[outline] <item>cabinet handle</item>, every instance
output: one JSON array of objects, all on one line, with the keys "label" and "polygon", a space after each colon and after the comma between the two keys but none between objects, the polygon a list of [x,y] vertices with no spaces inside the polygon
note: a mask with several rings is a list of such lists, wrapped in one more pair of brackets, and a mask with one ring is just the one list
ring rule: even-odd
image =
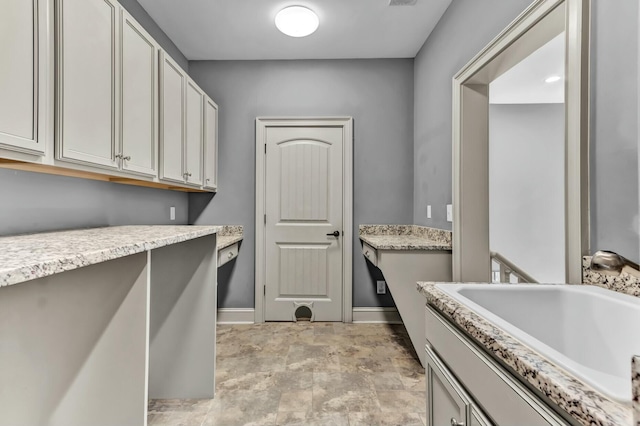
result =
[{"label": "cabinet handle", "polygon": [[210,179],[208,178],[207,177],[206,182],[210,182]]},{"label": "cabinet handle", "polygon": [[186,178],[190,177],[193,175],[190,173],[186,172],[182,174],[184,175],[183,176]]},{"label": "cabinet handle", "polygon": [[453,426],[465,426],[463,422],[458,422],[453,416],[450,421],[450,425]]}]

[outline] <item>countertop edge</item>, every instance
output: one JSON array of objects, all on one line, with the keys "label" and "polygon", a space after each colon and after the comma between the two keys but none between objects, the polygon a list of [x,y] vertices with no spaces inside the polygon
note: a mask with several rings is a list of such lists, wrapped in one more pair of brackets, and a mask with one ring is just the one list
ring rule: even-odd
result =
[{"label": "countertop edge", "polygon": [[226,248],[234,244],[243,240],[243,235],[239,234],[241,235],[226,235],[218,236],[218,240],[219,242],[217,245],[217,249],[218,251]]},{"label": "countertop edge", "polygon": [[[451,244],[441,243],[425,239],[424,238],[424,243],[404,243],[400,244],[384,243],[382,244],[370,238],[371,237],[376,237],[376,235],[359,235],[359,238],[364,242],[378,250],[394,250],[423,251],[452,251]],[[379,237],[389,237],[388,235]],[[403,237],[402,235],[397,237]]]},{"label": "countertop edge", "polygon": [[[27,263],[23,265],[6,270],[0,271],[0,288],[7,287],[40,278],[44,278],[53,275],[135,254],[194,239],[215,234],[221,230],[222,226],[194,226],[193,229],[177,232],[171,235],[145,241],[142,237],[139,242],[131,242],[116,246],[110,246],[103,249],[76,253],[72,255],[63,255],[57,258]],[[101,229],[125,228],[127,227],[107,227],[103,228],[93,228],[86,230],[73,230],[67,232],[88,231],[93,231]],[[57,233],[63,238],[66,231],[58,231]],[[161,228],[166,225],[157,225]],[[38,234],[29,234],[33,236]]]},{"label": "countertop edge", "polygon": [[586,425],[632,425],[631,407],[627,407],[605,398],[582,382],[560,369],[504,331],[456,301],[435,287],[434,282],[417,282],[417,289],[427,299],[427,303],[435,308],[471,336],[476,343],[505,363],[523,379],[541,392],[576,420]]}]

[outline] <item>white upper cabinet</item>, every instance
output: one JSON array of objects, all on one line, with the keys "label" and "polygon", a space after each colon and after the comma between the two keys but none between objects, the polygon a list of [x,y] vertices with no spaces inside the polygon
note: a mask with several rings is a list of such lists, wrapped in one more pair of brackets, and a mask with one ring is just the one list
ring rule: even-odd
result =
[{"label": "white upper cabinet", "polygon": [[218,106],[209,98],[205,96],[204,127],[204,135],[205,139],[204,152],[204,189],[217,190],[217,168],[218,146],[217,142],[218,136]]},{"label": "white upper cabinet", "polygon": [[186,92],[186,134],[185,155],[186,159],[185,166],[185,179],[187,183],[194,185],[201,186],[203,182],[203,164],[204,134],[204,107],[205,93],[190,79],[188,78]]},{"label": "white upper cabinet", "polygon": [[46,84],[48,76],[46,53],[47,46],[46,21],[39,29],[39,14],[47,15],[43,11],[46,2],[35,0],[3,0],[0,16],[0,57],[4,59],[0,63],[0,147],[39,155],[45,151],[44,134]]},{"label": "white upper cabinet", "polygon": [[160,178],[164,180],[184,183],[184,142],[185,130],[184,126],[185,106],[186,74],[169,56],[161,51],[160,80]]},{"label": "white upper cabinet", "polygon": [[119,165],[115,155],[118,144],[117,130],[118,60],[116,47],[119,5],[114,1],[108,0],[56,0],[57,64],[57,158],[117,169]]},{"label": "white upper cabinet", "polygon": [[121,150],[117,155],[121,162],[123,170],[151,176],[157,176],[157,154],[158,112],[157,108],[158,80],[158,55],[159,47],[153,39],[126,11],[122,10],[120,45],[121,53],[121,109],[120,113],[121,133]]}]

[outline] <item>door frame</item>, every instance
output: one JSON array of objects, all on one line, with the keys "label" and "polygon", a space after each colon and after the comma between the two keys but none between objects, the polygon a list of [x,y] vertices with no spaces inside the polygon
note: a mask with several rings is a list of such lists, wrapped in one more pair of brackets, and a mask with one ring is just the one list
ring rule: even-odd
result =
[{"label": "door frame", "polygon": [[343,284],[342,307],[342,321],[346,323],[352,322],[352,290],[353,230],[353,117],[256,117],[256,191],[255,206],[256,210],[255,221],[255,300],[254,323],[261,323],[265,321],[265,299],[264,295],[266,283],[265,279],[266,273],[266,236],[264,219],[266,210],[265,199],[266,185],[266,157],[265,152],[267,127],[341,127],[343,132],[343,204],[342,273]]},{"label": "door frame", "polygon": [[536,0],[501,33],[453,77],[453,280],[458,282],[489,281],[491,265],[489,245],[488,158],[488,102],[490,82],[539,47],[549,31],[557,25],[554,11],[566,6],[563,22],[566,35],[565,80],[565,247],[566,283],[582,283],[582,256],[589,254],[589,68],[590,0]]}]

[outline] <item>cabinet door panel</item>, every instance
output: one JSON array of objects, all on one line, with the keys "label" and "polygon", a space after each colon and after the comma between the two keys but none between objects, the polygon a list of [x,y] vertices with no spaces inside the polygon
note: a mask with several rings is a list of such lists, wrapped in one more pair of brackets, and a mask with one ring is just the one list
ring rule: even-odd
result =
[{"label": "cabinet door panel", "polygon": [[4,0],[0,20],[0,55],[3,59],[0,64],[0,144],[17,148],[22,151],[34,151],[40,153],[44,152],[44,144],[38,134],[38,81],[39,77],[38,62],[39,49],[38,8],[38,0]]},{"label": "cabinet door panel", "polygon": [[454,378],[449,375],[427,346],[427,351],[425,371],[427,384],[427,426],[451,425],[455,422],[467,425],[467,407],[470,403],[470,399],[466,395]]},{"label": "cabinet door panel", "polygon": [[218,131],[217,127],[218,123],[218,109],[216,104],[211,99],[207,98],[205,100],[205,124],[204,169],[204,187],[210,189],[217,189],[217,185],[218,139]]},{"label": "cabinet door panel", "polygon": [[58,33],[58,134],[59,158],[68,159],[117,169],[118,164],[115,159],[116,137],[116,116],[117,58],[115,54],[115,47],[117,20],[117,3],[110,0],[57,0],[58,9],[56,26]]},{"label": "cabinet door panel", "polygon": [[203,123],[204,115],[203,111],[204,105],[204,92],[191,81],[188,79],[186,93],[186,161],[187,183],[195,185],[202,185],[203,179],[202,165],[203,151]]},{"label": "cabinet door panel", "polygon": [[156,129],[157,123],[157,56],[158,48],[154,40],[123,10],[121,24],[121,97],[122,101],[121,112],[121,132],[122,154],[125,158],[122,163],[122,169],[130,171],[153,176],[157,175],[157,133]]},{"label": "cabinet door panel", "polygon": [[185,74],[172,60],[162,53],[161,66],[160,116],[161,128],[160,138],[161,146],[161,179],[184,183],[183,169],[184,115],[184,108]]}]

